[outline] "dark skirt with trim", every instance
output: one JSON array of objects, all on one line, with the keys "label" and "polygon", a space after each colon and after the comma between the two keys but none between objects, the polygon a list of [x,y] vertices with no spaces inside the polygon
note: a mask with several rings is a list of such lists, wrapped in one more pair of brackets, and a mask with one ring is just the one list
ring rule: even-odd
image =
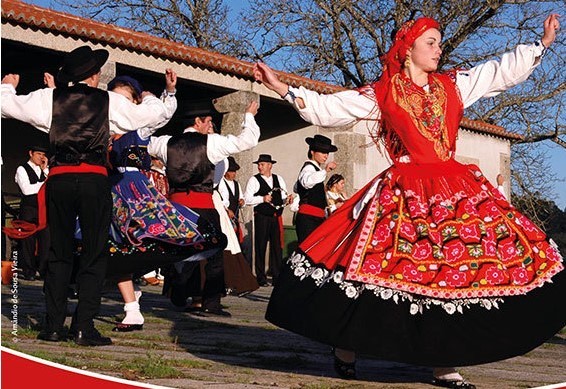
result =
[{"label": "dark skirt with trim", "polygon": [[[409,300],[377,297],[371,289],[364,289],[357,298],[349,297],[342,281],[329,280],[320,287],[312,277],[303,279],[295,275],[291,265],[287,262],[274,288],[266,313],[266,319],[275,325],[326,344],[387,360],[432,367],[453,366],[463,366],[486,363],[521,355],[541,345],[566,325],[566,286],[565,271],[554,276],[553,281],[524,295],[505,297],[501,303],[489,310],[476,304],[464,309],[464,313],[448,314],[441,306],[432,306],[422,313],[411,314]],[[352,288],[360,287],[360,283],[351,283]]]}]

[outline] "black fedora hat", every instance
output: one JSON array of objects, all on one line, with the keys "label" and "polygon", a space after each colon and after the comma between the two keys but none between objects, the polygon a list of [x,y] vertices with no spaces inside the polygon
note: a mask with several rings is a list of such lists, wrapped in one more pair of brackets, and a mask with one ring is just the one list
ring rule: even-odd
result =
[{"label": "black fedora hat", "polygon": [[109,55],[108,51],[104,49],[93,50],[88,46],[81,46],[68,53],[65,57],[62,65],[57,75],[57,81],[63,83],[76,82],[81,81],[98,72],[107,60]]},{"label": "black fedora hat", "polygon": [[260,154],[258,158],[258,160],[253,162],[255,164],[257,164],[261,162],[265,162],[274,164],[278,161],[272,160],[272,159],[271,155],[267,154]]},{"label": "black fedora hat", "polygon": [[211,116],[217,115],[218,113],[213,104],[211,99],[204,100],[196,100],[188,101],[184,103],[183,107],[179,107],[181,111],[184,118],[202,117]]},{"label": "black fedora hat", "polygon": [[240,169],[240,167],[232,156],[228,156],[230,157],[227,157],[228,161],[228,167],[227,171],[235,172],[236,171]]},{"label": "black fedora hat", "polygon": [[309,146],[311,150],[326,153],[334,152],[337,151],[337,147],[331,143],[331,140],[327,137],[318,134],[313,137],[307,137],[305,140]]},{"label": "black fedora hat", "polygon": [[40,152],[47,153],[48,151],[48,146],[45,145],[35,144],[28,148],[32,152]]}]

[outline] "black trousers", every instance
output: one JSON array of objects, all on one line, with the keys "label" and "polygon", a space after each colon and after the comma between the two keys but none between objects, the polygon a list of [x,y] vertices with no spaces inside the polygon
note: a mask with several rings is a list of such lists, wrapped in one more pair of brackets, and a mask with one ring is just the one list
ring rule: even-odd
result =
[{"label": "black trousers", "polygon": [[80,174],[69,173],[50,177],[46,182],[49,231],[51,236],[51,244],[45,280],[45,293],[47,313],[46,327],[47,331],[62,331],[67,312],[67,290],[70,284],[74,261],[76,217],[78,217],[82,235],[82,250],[77,262],[76,281],[78,292],[78,303],[71,326],[78,331],[90,330],[94,326],[93,319],[99,312],[101,300],[101,293],[107,266],[106,246],[111,218],[112,200],[108,178],[102,175],[86,173]]},{"label": "black trousers", "polygon": [[[207,258],[204,270],[204,284],[201,289],[202,284],[200,266],[200,262],[189,262],[184,264],[181,273],[175,271],[174,266],[167,273],[165,277],[164,294],[169,294],[172,302],[176,305],[180,306],[184,305],[188,297],[193,297],[202,296],[202,308],[220,309],[220,302],[221,296],[225,294],[224,268],[223,251],[219,250],[216,254],[211,257]],[[199,215],[203,223],[209,223],[220,232],[220,218],[218,212],[214,209],[190,208]],[[203,232],[207,228],[202,226],[199,219],[199,231]]]},{"label": "black trousers", "polygon": [[[19,264],[25,274],[35,274],[36,270],[40,272],[41,276],[44,276],[47,268],[47,261],[49,254],[50,241],[49,236],[49,229],[46,228],[37,232],[33,235],[20,241],[20,249]],[[34,206],[23,205],[20,210],[20,219],[37,224],[38,222],[38,208]],[[36,249],[37,245],[37,258],[35,254]]]},{"label": "black trousers", "polygon": [[268,241],[270,245],[269,266],[269,272],[275,282],[280,272],[282,264],[281,232],[278,217],[274,216],[267,216],[256,212],[254,216],[255,267],[256,278],[259,284],[266,283],[265,263],[265,259],[267,248]]},{"label": "black trousers", "polygon": [[318,217],[300,213],[296,213],[296,231],[298,240],[298,244],[301,244],[317,227],[323,223],[325,219]]}]

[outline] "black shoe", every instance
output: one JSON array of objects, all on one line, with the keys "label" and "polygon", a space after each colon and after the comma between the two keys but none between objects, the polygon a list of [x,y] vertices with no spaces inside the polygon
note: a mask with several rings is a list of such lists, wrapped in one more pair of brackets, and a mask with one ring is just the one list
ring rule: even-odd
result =
[{"label": "black shoe", "polygon": [[341,378],[346,379],[356,379],[356,374],[355,361],[351,363],[344,362],[336,356],[333,351],[334,357],[334,368],[336,372]]},{"label": "black shoe", "polygon": [[87,331],[83,331],[79,330],[76,334],[74,340],[76,344],[83,346],[103,346],[112,344],[112,340],[108,337],[104,337],[94,328]]},{"label": "black shoe", "polygon": [[267,281],[261,281],[263,282],[258,282],[259,286],[262,287],[267,287],[272,285]]},{"label": "black shoe", "polygon": [[54,342],[58,342],[65,341],[66,337],[60,332],[54,331],[42,331],[38,334],[37,339],[45,341]]},{"label": "black shoe", "polygon": [[437,378],[433,378],[432,382],[431,383],[436,386],[448,388],[453,389],[476,389],[475,385],[472,384],[464,380],[448,380]]},{"label": "black shoe", "polygon": [[31,281],[35,281],[36,279],[35,275],[35,271],[31,271],[31,270],[29,271],[23,271],[20,275],[20,277],[24,280]]},{"label": "black shoe", "polygon": [[119,323],[111,330],[114,332],[129,332],[143,330],[143,324],[131,324]]},{"label": "black shoe", "polygon": [[204,308],[200,311],[206,315],[212,315],[225,317],[229,317],[233,316],[229,312],[224,310],[221,308]]}]

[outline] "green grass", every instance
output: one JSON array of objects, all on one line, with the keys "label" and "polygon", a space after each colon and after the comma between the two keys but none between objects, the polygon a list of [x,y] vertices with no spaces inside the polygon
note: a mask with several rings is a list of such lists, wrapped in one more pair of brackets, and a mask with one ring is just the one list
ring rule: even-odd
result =
[{"label": "green grass", "polygon": [[144,357],[139,357],[131,360],[125,361],[120,365],[120,371],[127,371],[127,377],[133,375],[139,378],[178,378],[183,377],[183,373],[171,365],[171,361],[148,354]]}]

